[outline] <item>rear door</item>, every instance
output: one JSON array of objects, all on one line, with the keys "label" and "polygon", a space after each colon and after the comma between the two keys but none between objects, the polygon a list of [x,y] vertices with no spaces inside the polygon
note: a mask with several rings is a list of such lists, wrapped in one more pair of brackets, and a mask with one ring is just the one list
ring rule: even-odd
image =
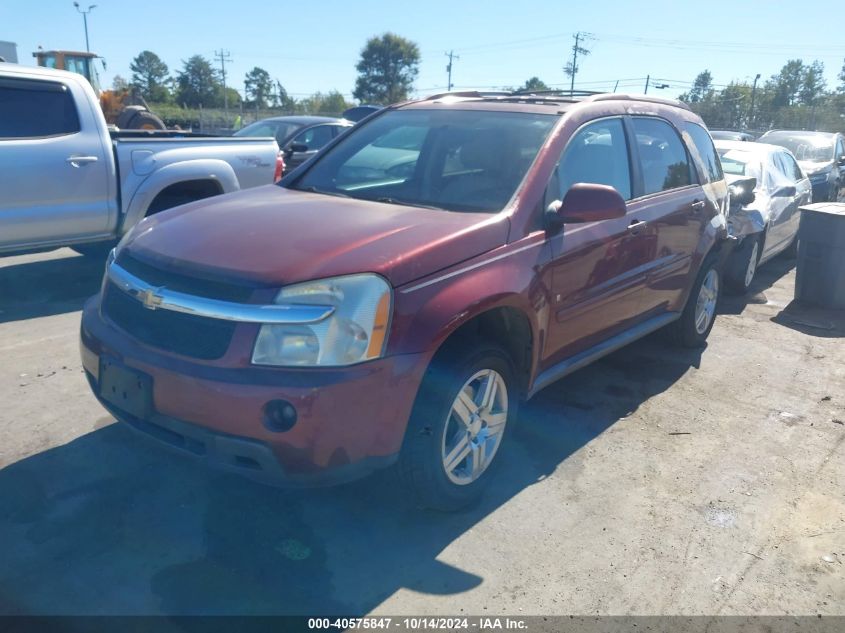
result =
[{"label": "rear door", "polygon": [[[652,257],[650,236],[641,228],[636,211],[630,211],[626,217],[590,223],[565,225],[562,231],[550,237],[552,260],[551,290],[553,299],[543,365],[547,367],[588,348],[637,323],[640,319],[641,296],[646,282],[645,266]],[[632,196],[632,177],[629,146],[622,116],[594,120],[580,128],[567,144],[547,189],[547,202],[562,200],[571,186],[577,183],[596,183],[612,186],[628,201]]]},{"label": "rear door", "polygon": [[2,187],[0,198],[0,250],[101,235],[108,230],[111,173],[99,129],[93,123],[91,113],[79,112],[68,85],[52,80],[0,77],[0,180]]},{"label": "rear door", "polygon": [[642,295],[642,311],[650,315],[681,309],[692,271],[693,257],[710,217],[718,211],[713,200],[706,197],[686,147],[679,132],[668,120],[654,116],[637,116],[630,118],[638,169],[637,198],[629,204],[629,210],[643,225],[643,232],[648,238],[647,286]]}]

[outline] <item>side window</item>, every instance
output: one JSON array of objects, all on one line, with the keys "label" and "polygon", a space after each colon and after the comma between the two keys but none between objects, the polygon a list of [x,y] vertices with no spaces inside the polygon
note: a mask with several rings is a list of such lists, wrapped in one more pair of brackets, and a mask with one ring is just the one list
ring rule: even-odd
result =
[{"label": "side window", "polygon": [[25,138],[39,138],[72,134],[80,131],[80,125],[76,109],[71,95],[64,85],[53,82],[0,79],[0,139]]},{"label": "side window", "polygon": [[686,186],[692,184],[691,169],[686,149],[676,131],[668,122],[655,118],[635,117],[633,123],[644,180],[644,194],[650,194]]},{"label": "side window", "polygon": [[784,166],[785,172],[790,179],[795,182],[802,180],[804,177],[800,168],[792,156],[784,152],[780,152],[780,156]]},{"label": "side window", "polygon": [[699,125],[688,121],[685,125],[685,130],[688,134],[692,142],[692,147],[697,153],[704,168],[703,179],[704,183],[719,181],[723,178],[722,168],[710,136],[706,129]]},{"label": "side window", "polygon": [[559,199],[563,199],[572,185],[578,183],[593,183],[613,186],[625,200],[631,199],[631,176],[627,143],[623,125],[621,119],[615,118],[593,122],[579,130],[567,144],[557,169],[557,178],[559,185]]},{"label": "side window", "polygon": [[836,152],[834,160],[838,161],[842,156],[845,156],[845,142],[842,138],[838,138],[836,145]]},{"label": "side window", "polygon": [[325,125],[320,125],[306,130],[295,137],[292,143],[301,143],[307,145],[309,151],[318,150],[328,143],[332,138],[332,131],[331,126]]}]

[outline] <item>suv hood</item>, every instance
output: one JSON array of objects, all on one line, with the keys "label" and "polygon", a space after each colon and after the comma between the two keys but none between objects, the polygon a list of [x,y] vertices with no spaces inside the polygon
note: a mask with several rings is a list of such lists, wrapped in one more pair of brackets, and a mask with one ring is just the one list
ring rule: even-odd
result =
[{"label": "suv hood", "polygon": [[147,218],[130,233],[123,247],[134,256],[156,266],[205,277],[244,281],[270,287],[339,275],[367,272],[380,273],[396,287],[483,253],[507,242],[509,228],[508,218],[486,213],[464,213],[412,207],[304,192],[269,185],[191,203]]},{"label": "suv hood", "polygon": [[804,171],[809,176],[830,171],[834,165],[833,161],[798,161],[799,164]]}]

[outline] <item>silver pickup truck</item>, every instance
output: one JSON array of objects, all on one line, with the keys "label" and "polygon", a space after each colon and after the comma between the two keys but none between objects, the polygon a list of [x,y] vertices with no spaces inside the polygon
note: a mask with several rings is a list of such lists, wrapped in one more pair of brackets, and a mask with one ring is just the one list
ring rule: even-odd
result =
[{"label": "silver pickup truck", "polygon": [[0,63],[0,255],[68,246],[86,254],[99,254],[147,215],[194,200],[271,183],[280,178],[283,162],[275,139],[200,137],[177,132],[121,132],[109,130],[92,87],[82,76],[68,72]]}]

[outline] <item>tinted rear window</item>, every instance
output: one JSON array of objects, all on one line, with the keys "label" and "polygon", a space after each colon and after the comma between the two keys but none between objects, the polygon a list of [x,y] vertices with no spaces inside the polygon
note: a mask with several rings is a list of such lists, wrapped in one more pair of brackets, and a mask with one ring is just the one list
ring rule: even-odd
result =
[{"label": "tinted rear window", "polygon": [[704,182],[713,182],[721,180],[723,177],[721,165],[710,135],[702,126],[689,122],[685,124],[685,130],[689,135],[692,141],[692,146],[697,152],[704,171],[702,175]]},{"label": "tinted rear window", "polygon": [[54,82],[28,81],[2,79],[0,83],[0,138],[32,138],[56,136],[77,133],[80,129],[79,120],[72,97],[65,86]]}]

